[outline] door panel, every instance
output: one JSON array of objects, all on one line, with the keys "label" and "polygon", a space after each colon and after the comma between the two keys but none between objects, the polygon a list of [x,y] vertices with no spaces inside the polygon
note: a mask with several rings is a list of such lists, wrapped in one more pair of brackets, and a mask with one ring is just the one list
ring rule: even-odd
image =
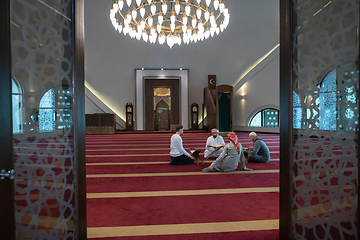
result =
[{"label": "door panel", "polygon": [[[83,1],[64,0],[60,1],[51,1],[5,0],[0,3],[1,18],[0,29],[4,34],[1,38],[0,64],[1,88],[1,110],[0,121],[2,128],[0,149],[4,158],[0,162],[0,167],[10,169],[13,165],[15,172],[15,180],[0,180],[0,189],[5,197],[1,197],[0,208],[2,215],[0,226],[2,239],[12,239],[86,239],[86,231],[85,164],[85,137],[83,59]],[[79,14],[75,20],[75,12]]]},{"label": "door panel", "polygon": [[[2,34],[0,38],[0,113],[0,124],[1,128],[0,141],[0,150],[1,154],[0,163],[0,170],[3,169],[8,170],[13,169],[12,154],[13,154],[12,145],[12,128],[11,113],[12,110],[11,105],[11,61],[10,40],[10,0],[0,1],[0,31]],[[8,239],[14,239],[15,235],[14,194],[14,180],[6,178],[0,181],[0,210],[1,214],[0,221],[0,232],[1,238]]]},{"label": "door panel", "polygon": [[[281,238],[290,237],[294,239],[358,239],[358,143],[359,131],[358,127],[359,115],[358,109],[359,101],[358,91],[359,87],[359,69],[358,65],[359,49],[358,29],[359,25],[359,2],[354,0],[328,1],[322,1],[310,0],[304,1],[292,0],[290,6],[283,1],[285,5],[289,7],[289,12],[284,8],[281,20],[290,24],[280,29],[288,36],[282,35],[281,72],[290,74],[281,76],[281,86],[286,89],[281,95],[281,153],[280,226]],[[285,103],[285,99],[291,100],[289,106]],[[291,43],[287,42],[283,39],[288,39]]]},{"label": "door panel", "polygon": [[[75,238],[76,225],[75,204],[75,177],[73,101],[73,90],[74,83],[73,74],[74,50],[72,18],[72,0],[43,2],[37,1],[11,0],[11,19],[12,79],[20,86],[23,102],[22,115],[24,121],[13,124],[23,124],[20,132],[13,133],[14,154],[13,158],[15,170],[15,201],[16,235],[17,239]],[[18,107],[15,103],[13,108]]]},{"label": "door panel", "polygon": [[156,106],[154,106],[154,87],[169,87],[171,94],[171,104],[169,104],[169,110],[171,110],[170,124],[180,124],[180,116],[181,116],[179,111],[180,107],[180,96],[179,79],[146,79],[145,82],[145,130],[154,130],[155,122],[155,118],[154,111]]},{"label": "door panel", "polygon": [[219,115],[218,114],[219,120],[219,131],[222,132],[231,132],[231,94],[229,93],[218,93]]}]

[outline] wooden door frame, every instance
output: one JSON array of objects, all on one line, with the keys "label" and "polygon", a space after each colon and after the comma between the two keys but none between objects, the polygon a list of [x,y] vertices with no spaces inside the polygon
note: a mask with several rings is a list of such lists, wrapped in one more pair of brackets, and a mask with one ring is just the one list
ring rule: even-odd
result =
[{"label": "wooden door frame", "polygon": [[147,79],[179,79],[180,87],[180,96],[181,100],[180,105],[180,122],[184,127],[184,129],[188,129],[190,121],[189,116],[190,112],[189,95],[189,70],[180,68],[174,69],[163,69],[144,68],[140,69],[135,69],[135,104],[134,108],[135,112],[134,118],[135,130],[145,130],[144,118],[145,110],[144,103],[145,105],[144,94],[144,81]]},{"label": "wooden door frame", "polygon": [[[73,10],[74,48],[74,101],[73,105],[74,109],[74,136],[75,140],[74,149],[75,153],[76,195],[75,199],[76,211],[76,239],[87,239],[86,206],[86,192],[85,135],[85,100],[84,77],[84,0],[72,0],[72,6]],[[2,156],[0,163],[0,169],[4,169],[8,170],[13,169],[13,145],[12,122],[12,97],[11,86],[12,82],[11,71],[11,23],[10,0],[2,0],[0,3],[0,31],[4,34],[0,38],[0,88],[4,90],[0,96],[0,124],[2,132],[0,139],[0,149]],[[0,198],[0,206],[6,206],[0,209],[3,217],[0,218],[0,225],[1,229],[0,234],[1,238],[10,240],[15,238],[15,209],[14,202],[15,198],[14,193],[14,180],[5,179],[0,182],[0,188],[3,193]]]},{"label": "wooden door frame", "polygon": [[73,25],[74,33],[73,37],[74,47],[74,63],[73,67],[74,71],[74,96],[73,101],[74,115],[74,150],[76,182],[75,187],[76,194],[75,198],[76,216],[76,236],[78,240],[87,239],[87,222],[86,199],[86,164],[85,119],[85,95],[84,52],[85,35],[84,28],[84,0],[73,0]]},{"label": "wooden door frame", "polygon": [[[11,26],[10,15],[10,0],[2,0],[0,3],[0,32],[3,34],[0,38],[0,89],[2,89],[0,96],[0,124],[2,133],[0,139],[0,149],[1,155],[0,166],[0,170],[3,169],[7,170],[14,169],[13,158],[13,144],[12,121],[12,109],[12,93],[11,86],[12,88],[11,73],[11,50],[10,46],[11,42],[11,35],[10,30]],[[1,238],[8,239],[15,239],[15,206],[14,202],[15,198],[14,191],[14,180],[6,179],[0,181],[0,189],[2,192],[0,199],[1,212],[0,225],[1,230],[0,233]]]},{"label": "wooden door frame", "polygon": [[291,190],[291,172],[292,126],[292,76],[291,78],[292,70],[292,27],[292,17],[291,19],[292,4],[292,0],[280,0],[280,87],[280,164],[280,183],[279,224],[279,239],[292,239],[289,235],[291,231],[291,200],[290,196]]}]

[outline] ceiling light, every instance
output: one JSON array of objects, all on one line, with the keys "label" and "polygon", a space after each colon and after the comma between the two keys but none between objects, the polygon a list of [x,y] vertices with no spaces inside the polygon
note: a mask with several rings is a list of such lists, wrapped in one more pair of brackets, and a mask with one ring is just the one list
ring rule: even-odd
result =
[{"label": "ceiling light", "polygon": [[195,43],[201,40],[207,39],[216,35],[225,30],[229,23],[230,15],[225,0],[114,0],[110,12],[110,19],[116,31],[121,32],[125,35],[129,34],[130,37],[138,39],[142,38],[145,42],[149,41],[154,44],[158,38],[159,44],[167,43],[171,49],[175,44],[179,45],[183,42],[187,44],[191,42]]}]

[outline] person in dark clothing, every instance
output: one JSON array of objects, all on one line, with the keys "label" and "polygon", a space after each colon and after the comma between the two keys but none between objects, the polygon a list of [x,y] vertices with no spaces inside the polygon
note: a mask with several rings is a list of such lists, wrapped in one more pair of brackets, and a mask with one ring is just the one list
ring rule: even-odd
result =
[{"label": "person in dark clothing", "polygon": [[264,163],[268,162],[270,159],[270,153],[269,149],[265,143],[263,142],[262,138],[258,137],[256,133],[255,132],[251,132],[249,135],[249,137],[254,143],[254,145],[252,149],[243,150],[246,155],[248,155],[248,159],[247,162]]}]

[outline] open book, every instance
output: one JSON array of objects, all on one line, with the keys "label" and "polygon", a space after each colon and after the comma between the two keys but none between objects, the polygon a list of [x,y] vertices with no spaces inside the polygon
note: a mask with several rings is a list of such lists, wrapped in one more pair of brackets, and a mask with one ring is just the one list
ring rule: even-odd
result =
[{"label": "open book", "polygon": [[[195,150],[195,149],[190,149],[190,153],[193,154],[195,151],[198,151],[198,150]],[[199,151],[200,152],[200,151]]]},{"label": "open book", "polygon": [[212,145],[210,146],[216,149],[219,149],[224,146],[222,145]]},{"label": "open book", "polygon": [[198,163],[203,163],[203,162],[199,155],[201,151],[202,150],[198,150],[191,148],[190,147],[190,152],[191,156],[193,156],[195,161],[198,165]]}]

